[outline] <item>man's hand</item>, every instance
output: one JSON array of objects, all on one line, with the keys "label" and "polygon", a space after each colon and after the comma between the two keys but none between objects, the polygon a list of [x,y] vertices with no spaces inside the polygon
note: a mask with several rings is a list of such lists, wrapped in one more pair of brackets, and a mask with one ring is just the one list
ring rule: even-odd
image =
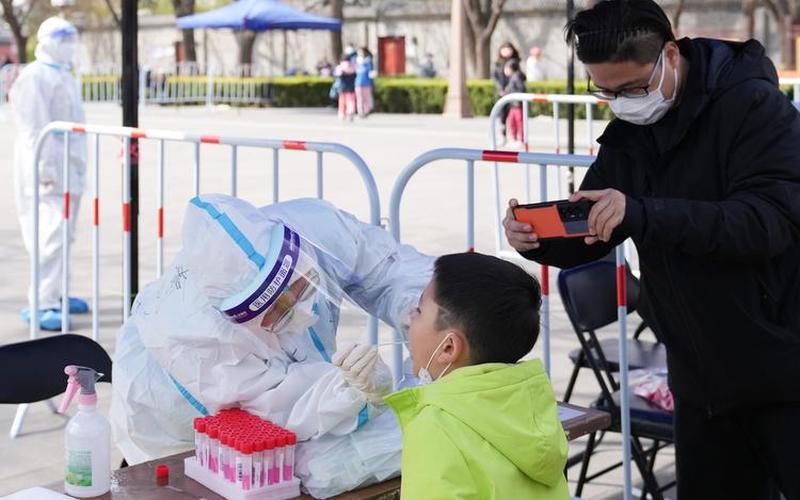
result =
[{"label": "man's hand", "polygon": [[613,231],[621,224],[625,217],[626,199],[624,194],[614,189],[603,189],[605,190],[578,191],[570,196],[569,201],[574,202],[584,199],[595,202],[590,211],[588,219],[588,226],[590,234],[594,235],[585,238],[585,244],[590,245],[600,241],[606,242],[610,241]]},{"label": "man's hand", "polygon": [[506,215],[503,221],[506,237],[511,247],[520,252],[523,252],[539,248],[538,237],[533,233],[533,229],[530,224],[516,221],[512,209],[518,205],[518,201],[513,198],[509,200],[509,204]]},{"label": "man's hand", "polygon": [[383,397],[392,391],[392,379],[390,370],[380,357],[377,346],[367,345],[350,344],[344,346],[335,353],[331,362],[342,370],[344,378],[349,384],[362,392],[368,402],[378,405],[383,403]]}]

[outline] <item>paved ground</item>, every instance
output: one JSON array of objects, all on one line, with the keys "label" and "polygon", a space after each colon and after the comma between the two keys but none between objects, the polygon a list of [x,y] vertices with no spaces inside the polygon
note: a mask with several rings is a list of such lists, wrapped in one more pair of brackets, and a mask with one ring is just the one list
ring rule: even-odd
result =
[{"label": "paved ground", "polygon": [[[488,120],[484,118],[458,121],[435,116],[377,115],[351,124],[339,122],[330,110],[246,110],[190,108],[149,108],[142,110],[141,127],[253,137],[341,142],[361,154],[375,175],[385,216],[393,182],[405,165],[422,152],[439,147],[484,148],[488,143]],[[466,204],[464,162],[443,161],[417,175],[409,185],[402,205],[403,239],[434,255],[466,249]],[[16,408],[0,406],[0,454],[6,457],[0,471],[0,494],[60,479],[63,467],[63,417],[51,414],[44,403],[32,406],[22,437],[11,441],[7,435]],[[121,321],[121,232],[119,143],[111,139],[100,143],[101,201],[101,274],[100,341],[109,351],[113,351],[115,332]],[[0,283],[0,344],[24,340],[28,332],[17,316],[24,304],[29,265],[19,237],[11,184],[13,132],[9,123],[0,121],[0,151],[5,151],[7,182],[0,184],[0,212],[8,215],[0,221],[0,257],[4,279]],[[192,146],[169,143],[166,148],[166,260],[176,251],[183,207],[193,191]],[[143,283],[155,278],[155,234],[156,152],[154,143],[143,143],[141,171],[141,279]],[[326,161],[325,194],[327,199],[365,219],[369,212],[360,179],[344,161],[332,157]],[[239,157],[239,195],[259,205],[272,202],[271,151],[241,150]],[[281,152],[281,199],[315,195],[315,157],[309,153]],[[489,164],[480,163],[476,172],[476,250],[494,253],[493,195]],[[554,296],[552,319],[553,384],[558,393],[564,390],[571,367],[566,353],[578,346],[559,301]],[[88,297],[91,292],[91,245],[90,204],[87,195],[80,213],[80,232],[74,251],[74,267],[71,295]],[[229,192],[229,149],[212,145],[202,147],[202,192]],[[620,498],[621,473],[617,471],[598,480],[584,491],[584,498]],[[525,199],[525,168],[504,166],[501,181],[503,199],[513,195]],[[553,151],[551,120],[532,120],[533,150]],[[115,125],[121,122],[119,107],[108,105],[92,105],[87,108],[88,122]],[[588,404],[598,392],[588,373],[581,377],[573,402]],[[359,316],[346,317],[340,338],[354,340],[363,336],[365,320]],[[620,456],[618,438],[609,435],[595,461],[610,464]],[[668,477],[672,472],[672,460],[669,448],[657,467]],[[90,333],[90,319],[76,318],[74,329],[82,333]],[[538,171],[532,169],[530,191],[538,194]],[[100,386],[101,405],[107,409],[110,391]],[[554,175],[548,180],[551,197],[559,193]],[[579,125],[577,135],[580,145],[585,133]],[[382,340],[390,340],[388,329],[382,329]],[[573,453],[581,449],[582,441],[573,444]],[[572,469],[568,477],[574,481],[578,470]],[[382,352],[388,361],[389,347]]]}]

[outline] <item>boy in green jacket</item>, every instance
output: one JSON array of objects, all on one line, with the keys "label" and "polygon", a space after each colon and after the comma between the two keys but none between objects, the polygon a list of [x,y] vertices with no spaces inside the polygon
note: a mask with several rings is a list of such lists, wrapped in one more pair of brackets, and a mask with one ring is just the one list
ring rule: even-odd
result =
[{"label": "boy in green jacket", "polygon": [[569,499],[564,469],[568,448],[550,382],[539,360],[517,362],[533,348],[539,331],[540,287],[536,280],[516,265],[491,256],[471,253],[442,256],[436,261],[434,274],[411,318],[409,333],[410,351],[421,385],[388,395],[386,402],[396,411],[403,433],[401,499]]}]

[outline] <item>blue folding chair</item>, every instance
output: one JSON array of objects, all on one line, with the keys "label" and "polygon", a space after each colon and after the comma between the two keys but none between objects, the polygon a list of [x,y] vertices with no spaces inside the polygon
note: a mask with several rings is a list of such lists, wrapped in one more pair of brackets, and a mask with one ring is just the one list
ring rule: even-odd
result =
[{"label": "blue folding chair", "polygon": [[[558,281],[559,292],[567,314],[581,345],[581,353],[594,374],[602,392],[592,406],[611,413],[612,425],[607,431],[621,433],[620,422],[619,384],[614,375],[619,366],[610,362],[604,350],[605,343],[599,341],[595,331],[617,322],[616,283],[616,266],[614,262],[602,260],[560,271]],[[660,486],[653,473],[657,452],[674,441],[672,414],[638,397],[632,397],[631,402],[631,445],[632,457],[644,481],[644,490],[655,500],[663,500],[663,491],[673,486],[676,482]],[[580,455],[582,463],[575,494],[579,497],[586,483],[621,466],[621,462],[589,475],[588,468],[591,457],[604,435],[603,433],[598,440],[596,432],[589,435],[586,450]],[[634,308],[639,289],[638,283],[628,270],[627,275],[627,295],[630,313]],[[646,449],[642,444],[642,439],[652,440],[652,445]],[[609,339],[616,343],[618,339]]]}]

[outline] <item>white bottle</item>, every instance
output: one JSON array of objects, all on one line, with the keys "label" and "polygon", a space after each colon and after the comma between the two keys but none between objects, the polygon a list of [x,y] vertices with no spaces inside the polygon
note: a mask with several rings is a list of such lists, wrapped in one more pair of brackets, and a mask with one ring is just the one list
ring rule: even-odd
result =
[{"label": "white bottle", "polygon": [[81,389],[78,411],[68,422],[65,432],[65,492],[69,495],[80,498],[88,498],[103,495],[110,490],[111,467],[110,462],[110,425],[107,419],[97,411],[97,396],[95,390],[95,382],[103,375],[90,368],[71,365],[65,368],[65,372],[69,377],[66,394],[58,412],[63,413],[69,405],[78,388]]}]

